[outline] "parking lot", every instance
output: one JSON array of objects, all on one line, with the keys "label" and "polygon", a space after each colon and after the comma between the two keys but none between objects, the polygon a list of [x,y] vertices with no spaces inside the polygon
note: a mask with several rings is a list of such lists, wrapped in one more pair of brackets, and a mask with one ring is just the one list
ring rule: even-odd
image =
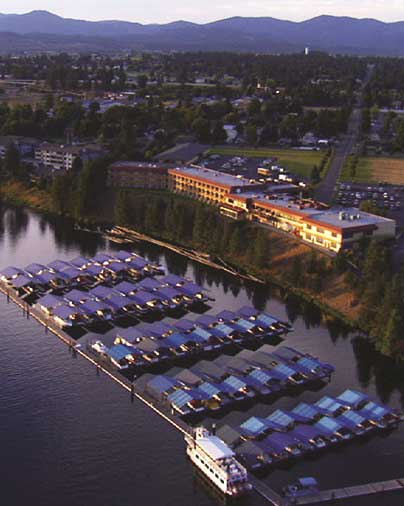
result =
[{"label": "parking lot", "polygon": [[[269,177],[276,180],[285,181],[289,182],[294,179],[294,175],[282,167],[278,162],[276,157],[268,158],[249,157],[226,155],[211,154],[202,159],[199,164],[210,169],[234,175],[241,175],[249,179],[265,179]],[[259,173],[257,169],[265,169],[266,173]]]},{"label": "parking lot", "polygon": [[391,211],[396,211],[401,209],[404,196],[404,186],[382,185],[374,185],[343,183],[339,183],[337,186],[335,196],[335,202],[340,205],[348,207],[359,207],[362,201],[369,201],[376,205],[379,209],[383,209]]}]

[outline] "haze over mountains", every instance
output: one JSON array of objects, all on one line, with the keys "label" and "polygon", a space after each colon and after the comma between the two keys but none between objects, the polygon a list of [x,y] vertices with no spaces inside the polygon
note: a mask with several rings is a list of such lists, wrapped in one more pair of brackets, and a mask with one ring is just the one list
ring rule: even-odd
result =
[{"label": "haze over mountains", "polygon": [[115,51],[129,49],[154,50],[201,50],[270,52],[274,53],[302,51],[306,45],[315,50],[321,50],[336,53],[344,53],[366,55],[404,55],[404,22],[386,23],[372,19],[358,19],[346,17],[322,16],[301,22],[293,22],[267,17],[255,18],[235,17],[204,24],[198,24],[182,21],[159,25],[153,24],[143,25],[139,23],[122,21],[104,21],[94,22],[63,18],[46,11],[33,11],[26,14],[0,14],[0,53],[30,51],[62,50],[71,51]]}]

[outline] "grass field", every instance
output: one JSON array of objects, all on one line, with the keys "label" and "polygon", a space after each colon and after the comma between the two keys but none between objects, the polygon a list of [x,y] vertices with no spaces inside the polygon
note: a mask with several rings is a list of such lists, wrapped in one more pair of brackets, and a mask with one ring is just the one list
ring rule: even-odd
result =
[{"label": "grass field", "polygon": [[378,182],[382,181],[391,184],[404,185],[404,158],[392,157],[361,157],[356,168],[356,173],[355,177],[352,177],[348,164],[345,165],[341,178],[342,181],[349,181],[362,183],[373,182]]},{"label": "grass field", "polygon": [[213,154],[261,158],[266,158],[277,157],[280,164],[286,167],[293,173],[304,176],[309,176],[314,165],[319,166],[325,154],[323,151],[304,151],[289,149],[264,149],[229,147],[221,147],[219,148],[212,148],[209,152],[209,154]]}]

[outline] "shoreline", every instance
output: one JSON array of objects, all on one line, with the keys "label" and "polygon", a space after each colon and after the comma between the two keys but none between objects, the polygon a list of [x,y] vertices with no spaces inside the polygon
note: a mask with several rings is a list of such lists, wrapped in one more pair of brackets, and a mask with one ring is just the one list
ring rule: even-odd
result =
[{"label": "shoreline", "polygon": [[[303,301],[314,305],[321,310],[325,319],[330,318],[335,318],[352,330],[362,331],[357,321],[326,302],[320,300],[304,289],[294,287],[286,280],[277,278],[273,273],[265,275],[266,279],[261,279],[249,272],[237,268],[231,265],[227,262],[219,263],[207,253],[195,250],[186,246],[174,244],[164,240],[140,233],[135,230],[128,227],[122,227],[116,226],[112,221],[103,221],[98,220],[93,217],[86,217],[77,221],[87,227],[104,227],[109,226],[112,230],[117,229],[121,229],[131,236],[132,240],[119,241],[119,236],[114,237],[112,241],[119,244],[139,242],[154,244],[206,266],[222,271],[234,276],[243,281],[250,282],[262,286],[272,284],[288,293],[297,297]],[[59,213],[49,208],[49,205],[38,205],[27,198],[13,196],[10,198],[3,194],[2,204],[17,207],[25,207],[44,216],[52,217],[65,218],[77,223],[72,216]],[[88,229],[81,231],[89,233],[97,233],[106,239],[111,240],[111,234],[105,230],[93,231]]]}]

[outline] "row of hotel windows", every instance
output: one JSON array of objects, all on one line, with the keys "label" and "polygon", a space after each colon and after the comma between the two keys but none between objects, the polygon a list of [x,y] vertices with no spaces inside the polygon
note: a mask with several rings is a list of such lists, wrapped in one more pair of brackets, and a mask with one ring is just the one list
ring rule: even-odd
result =
[{"label": "row of hotel windows", "polygon": [[[323,238],[317,236],[309,235],[311,234],[306,234],[305,236],[306,240],[313,242],[315,242],[318,244],[323,245],[325,241],[324,240]],[[337,243],[331,241],[330,246],[333,249],[337,248]]]},{"label": "row of hotel windows", "polygon": [[[317,230],[317,232],[321,234],[325,234],[326,232],[326,230],[325,229],[320,227],[316,227],[306,224],[306,229],[309,230]],[[331,232],[331,236],[335,238],[339,237],[337,236],[339,235],[335,232]]]}]

